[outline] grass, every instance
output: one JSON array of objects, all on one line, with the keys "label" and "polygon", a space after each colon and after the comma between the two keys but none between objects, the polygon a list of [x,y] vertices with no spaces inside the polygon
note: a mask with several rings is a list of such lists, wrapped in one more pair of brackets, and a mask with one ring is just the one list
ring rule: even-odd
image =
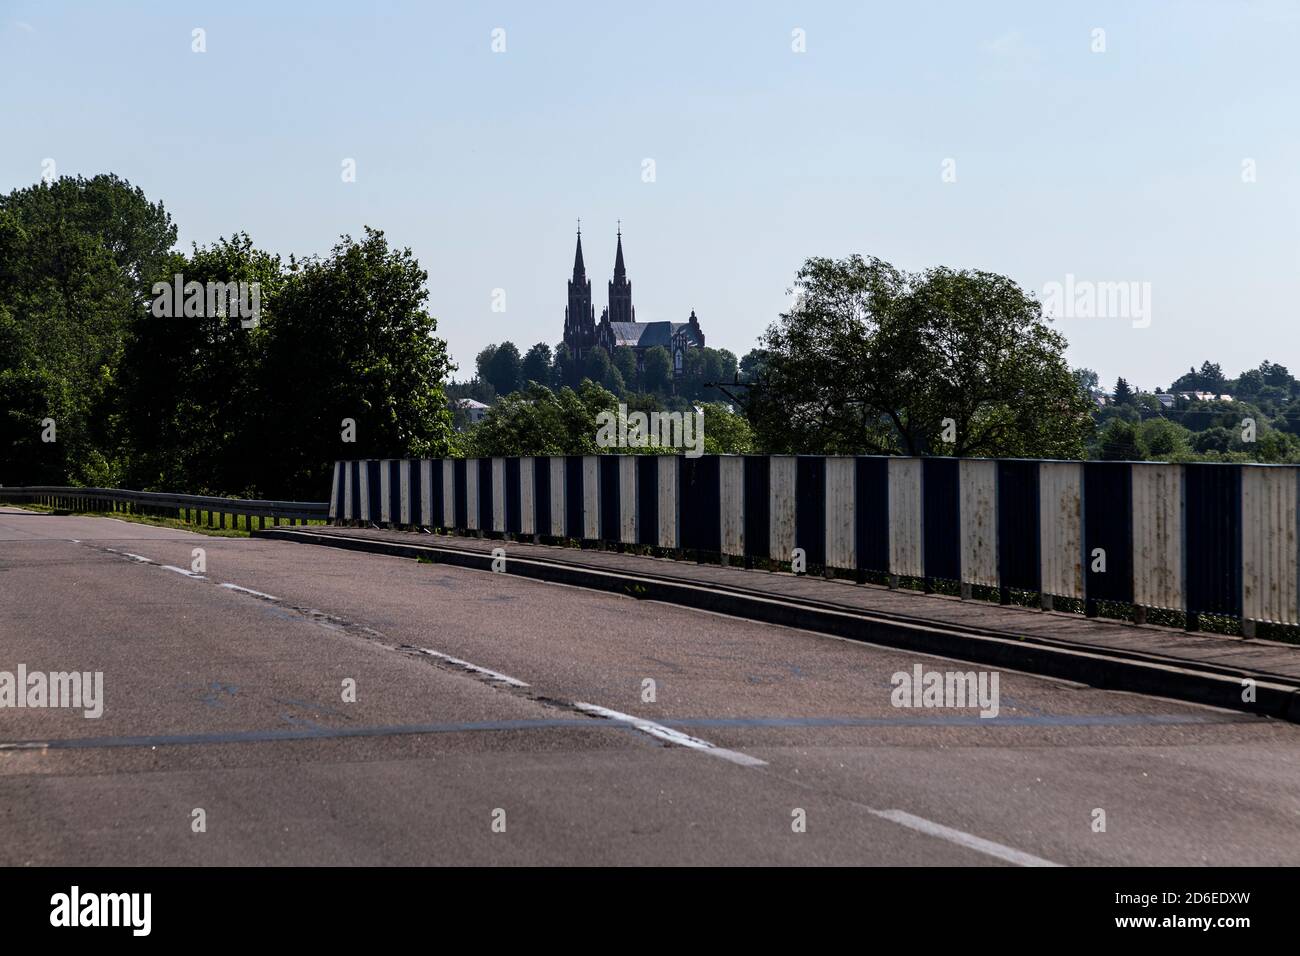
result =
[{"label": "grass", "polygon": [[[115,518],[123,521],[192,532],[216,537],[235,538],[247,538],[251,535],[248,530],[241,528],[232,528],[208,527],[204,524],[192,523],[176,518],[120,512],[91,510],[85,511],[55,507],[29,502],[13,503],[22,509],[43,513],[70,513],[82,516]],[[327,523],[323,520],[308,520],[307,525],[323,525]]]}]

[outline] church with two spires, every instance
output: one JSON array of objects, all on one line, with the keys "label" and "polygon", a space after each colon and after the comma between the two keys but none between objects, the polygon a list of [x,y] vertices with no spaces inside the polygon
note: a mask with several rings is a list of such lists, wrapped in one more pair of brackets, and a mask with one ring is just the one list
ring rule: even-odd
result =
[{"label": "church with two spires", "polygon": [[565,311],[563,342],[572,355],[582,359],[594,346],[601,346],[612,358],[616,347],[628,347],[636,354],[638,370],[643,370],[645,351],[656,346],[662,346],[670,355],[674,376],[682,373],[686,349],[705,347],[705,337],[693,309],[685,322],[658,321],[654,322],[637,322],[625,266],[620,227],[618,231],[614,275],[608,286],[608,304],[597,323],[592,302],[591,283],[586,274],[579,228],[572,279],[568,283],[568,304]]}]

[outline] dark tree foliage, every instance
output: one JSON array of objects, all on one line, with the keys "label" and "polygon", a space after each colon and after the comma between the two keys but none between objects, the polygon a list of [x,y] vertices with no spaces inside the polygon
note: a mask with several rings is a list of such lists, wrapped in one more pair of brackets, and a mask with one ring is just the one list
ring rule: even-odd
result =
[{"label": "dark tree foliage", "polygon": [[[369,229],[359,243],[346,236],[327,257],[294,263],[275,312],[267,326],[267,345],[262,377],[265,406],[258,417],[267,463],[265,473],[278,479],[280,493],[320,495],[328,486],[330,467],[336,457],[436,457],[448,453],[453,441],[451,418],[442,385],[452,368],[444,341],[435,337],[436,321],[425,309],[427,275],[408,249],[391,250],[382,232]],[[342,420],[356,421],[355,444],[341,442]]]},{"label": "dark tree foliage", "polygon": [[[345,237],[329,256],[284,264],[241,232],[186,255],[175,250],[176,228],[162,206],[114,175],[37,185],[0,197],[0,483],[116,485],[158,490],[321,500],[328,494],[331,464],[337,457],[443,454],[455,443],[442,384],[452,366],[426,307],[425,274],[408,250],[391,250],[382,233],[368,230],[360,243]],[[233,316],[210,314],[157,316],[149,309],[154,282],[168,282],[178,273],[187,282],[258,282],[261,323],[250,329]],[[356,420],[356,444],[341,442],[343,418]],[[41,441],[52,419],[56,441]]]},{"label": "dark tree foliage", "polygon": [[[111,175],[88,179],[67,177],[0,196],[0,482],[59,483],[66,481],[94,484],[116,481],[120,470],[113,458],[117,413],[112,403],[114,383],[130,326],[146,300],[145,278],[158,272],[176,238],[176,229],[161,204],[151,204],[138,189]],[[53,420],[55,442],[42,441],[45,420]]]},{"label": "dark tree foliage", "polygon": [[523,358],[520,371],[521,387],[526,387],[533,383],[545,386],[551,386],[553,379],[552,367],[553,361],[552,351],[549,345],[539,342],[532,346]]},{"label": "dark tree foliage", "polygon": [[[854,256],[846,260],[809,259],[795,278],[802,295],[799,304],[766,331],[764,368],[748,397],[747,409],[759,446],[773,452],[938,454],[1080,458],[1092,426],[1088,405],[1064,359],[1065,339],[1046,325],[1039,303],[1004,276],[939,268],[909,275],[880,260]],[[948,419],[954,442],[942,441]]]}]

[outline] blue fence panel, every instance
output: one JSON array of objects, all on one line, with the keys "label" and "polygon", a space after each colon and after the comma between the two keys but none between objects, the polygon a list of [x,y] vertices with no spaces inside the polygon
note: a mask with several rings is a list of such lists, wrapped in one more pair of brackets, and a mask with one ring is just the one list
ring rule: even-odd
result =
[{"label": "blue fence panel", "polygon": [[744,503],[744,550],[747,557],[768,557],[770,544],[770,460],[768,456],[748,455],[743,460]]},{"label": "blue fence panel", "polygon": [[583,456],[565,456],[565,531],[566,537],[579,540],[583,539]]},{"label": "blue fence panel", "polygon": [[825,561],[825,497],[825,458],[820,456],[798,456],[796,460],[795,519],[796,538],[795,546],[803,549],[809,565],[823,565]]},{"label": "blue fence panel", "polygon": [[960,463],[956,458],[928,458],[922,460],[922,512],[923,558],[926,577],[954,581],[961,580],[961,564]]},{"label": "blue fence panel", "polygon": [[599,502],[599,514],[600,540],[615,542],[620,540],[620,512],[621,502],[619,472],[621,455],[603,455],[598,458],[598,476],[600,485]]},{"label": "blue fence panel", "polygon": [[1040,510],[1038,480],[1038,463],[1034,461],[999,461],[998,466],[998,518],[999,576],[1002,587],[1036,592],[1040,590]]},{"label": "blue fence panel", "polygon": [[1084,535],[1085,591],[1087,599],[1131,603],[1133,596],[1132,550],[1132,484],[1131,465],[1121,462],[1085,462],[1084,467]]},{"label": "blue fence panel", "polygon": [[855,463],[855,540],[858,570],[876,573],[889,573],[889,492],[888,459],[881,457],[859,457]]},{"label": "blue fence panel", "polygon": [[713,554],[721,553],[721,508],[719,460],[717,455],[708,455],[697,458],[680,457],[679,486],[682,545],[684,550]]},{"label": "blue fence panel", "polygon": [[1242,613],[1241,465],[1215,464],[1186,464],[1184,477],[1185,519],[1185,591],[1188,611],[1194,614],[1209,613],[1240,617]]}]

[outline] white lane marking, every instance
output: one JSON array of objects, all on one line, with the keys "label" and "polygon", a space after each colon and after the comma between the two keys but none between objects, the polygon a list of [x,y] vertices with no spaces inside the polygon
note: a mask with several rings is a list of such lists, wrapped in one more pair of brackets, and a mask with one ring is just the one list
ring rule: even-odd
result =
[{"label": "white lane marking", "polygon": [[501,682],[516,687],[526,687],[531,686],[526,683],[510,676],[479,666],[455,657],[425,648],[416,648],[421,653],[442,660],[480,675],[490,680]]},{"label": "white lane marking", "polygon": [[253,595],[265,599],[279,602],[280,598],[258,591],[232,583],[221,583],[220,587]]},{"label": "white lane marking", "polygon": [[636,729],[649,735],[673,744],[701,751],[743,766],[766,766],[765,761],[740,752],[720,748],[709,742],[686,734],[653,721],[585,702],[574,702],[574,707],[591,715],[628,723]]},{"label": "white lane marking", "polygon": [[172,571],[189,577],[201,580],[206,580],[205,576],[195,572],[189,571],[179,567],[168,565],[162,565],[161,567],[166,570]]},{"label": "white lane marking", "polygon": [[153,564],[154,562],[149,558],[128,552],[122,551],[106,546],[103,550],[107,552],[117,554],[139,562]]},{"label": "white lane marking", "polygon": [[872,814],[903,826],[1004,860],[1020,866],[1033,867],[1058,867],[1062,865],[968,833],[941,825],[901,810],[871,810]]}]

